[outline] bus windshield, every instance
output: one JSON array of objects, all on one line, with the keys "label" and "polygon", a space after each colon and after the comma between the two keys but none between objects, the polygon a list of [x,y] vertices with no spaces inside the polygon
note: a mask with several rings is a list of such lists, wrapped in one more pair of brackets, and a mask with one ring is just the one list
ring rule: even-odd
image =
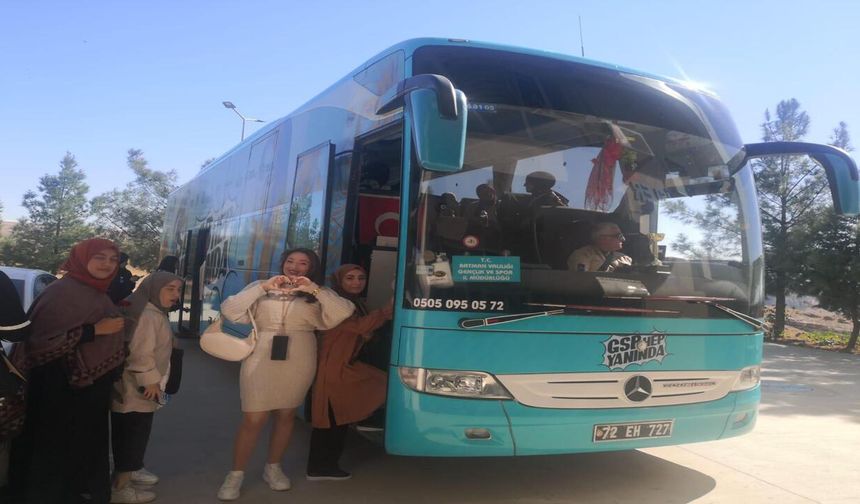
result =
[{"label": "bus windshield", "polygon": [[699,127],[680,130],[663,126],[672,121],[635,122],[622,118],[513,105],[471,101],[469,110],[466,156],[463,170],[452,174],[414,170],[405,306],[410,308],[513,313],[535,311],[535,306],[581,308],[586,312],[644,315],[712,316],[695,301],[716,303],[746,315],[760,316],[762,300],[762,258],[758,210],[750,168],[738,165],[743,157],[740,145],[724,143],[708,126],[707,111],[699,110]]}]

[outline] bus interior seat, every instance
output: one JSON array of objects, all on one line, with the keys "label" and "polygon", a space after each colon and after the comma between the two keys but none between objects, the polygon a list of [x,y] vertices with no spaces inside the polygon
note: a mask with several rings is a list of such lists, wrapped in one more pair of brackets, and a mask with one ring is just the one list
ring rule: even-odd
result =
[{"label": "bus interior seat", "polygon": [[440,216],[454,217],[461,216],[460,205],[456,197],[453,193],[443,193],[438,200],[438,207],[437,209]]},{"label": "bus interior seat", "polygon": [[625,233],[625,241],[621,251],[629,256],[633,259],[634,264],[652,264],[656,258],[653,253],[651,247],[651,242],[648,236],[640,233]]},{"label": "bus interior seat", "polygon": [[572,222],[566,226],[551,232],[546,233],[555,240],[555,244],[546,248],[548,254],[546,261],[555,269],[568,269],[568,258],[574,251],[590,243],[590,237],[593,227],[592,222],[579,220]]},{"label": "bus interior seat", "polygon": [[468,214],[470,206],[479,200],[476,198],[462,198],[459,204],[459,215],[464,217],[468,217]]},{"label": "bus interior seat", "polygon": [[452,217],[443,216],[439,215],[436,220],[436,237],[446,241],[454,241],[459,244],[465,235],[468,225],[467,220],[463,217],[456,216]]},{"label": "bus interior seat", "polygon": [[453,248],[462,247],[462,240],[465,235],[467,227],[466,219],[459,216],[458,208],[451,217],[450,208],[445,210],[446,215],[439,211],[443,204],[441,195],[424,194],[419,197],[418,212],[424,214],[424,220],[428,229],[427,235],[431,242],[423,245],[433,250],[442,251],[449,251]]},{"label": "bus interior seat", "polygon": [[541,262],[547,264],[554,269],[567,269],[567,259],[574,250],[590,243],[590,236],[593,225],[581,212],[575,209],[560,207],[543,207],[538,210],[535,221],[536,244],[540,249],[540,256]]},{"label": "bus interior seat", "polygon": [[510,229],[515,229],[520,227],[527,213],[527,201],[532,197],[527,194],[523,194],[503,193],[497,201],[497,210],[500,223],[503,227]]}]

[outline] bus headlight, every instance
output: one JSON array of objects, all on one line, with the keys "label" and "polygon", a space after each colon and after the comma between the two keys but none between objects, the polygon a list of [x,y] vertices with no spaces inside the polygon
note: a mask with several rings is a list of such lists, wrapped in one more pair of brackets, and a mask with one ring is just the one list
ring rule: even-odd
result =
[{"label": "bus headlight", "polygon": [[756,365],[743,368],[740,373],[731,391],[739,391],[751,389],[760,384],[760,366]]},{"label": "bus headlight", "polygon": [[409,388],[416,391],[430,394],[468,398],[483,399],[513,399],[508,392],[491,374],[478,371],[444,370],[437,370],[407,367],[398,368],[401,381]]}]

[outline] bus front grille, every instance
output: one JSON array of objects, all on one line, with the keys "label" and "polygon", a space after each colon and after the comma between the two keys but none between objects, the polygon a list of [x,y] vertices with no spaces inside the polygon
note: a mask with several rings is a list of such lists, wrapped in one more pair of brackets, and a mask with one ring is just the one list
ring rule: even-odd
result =
[{"label": "bus front grille", "polygon": [[694,371],[652,372],[639,372],[563,373],[555,374],[509,374],[496,376],[519,403],[532,407],[567,409],[616,408],[646,407],[691,404],[716,400],[728,395],[739,376],[739,371]]}]

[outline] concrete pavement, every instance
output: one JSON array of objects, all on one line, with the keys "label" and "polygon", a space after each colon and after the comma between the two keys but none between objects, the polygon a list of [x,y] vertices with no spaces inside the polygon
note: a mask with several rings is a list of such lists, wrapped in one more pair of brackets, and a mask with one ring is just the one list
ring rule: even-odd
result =
[{"label": "concrete pavement", "polygon": [[[719,441],[643,451],[714,476],[719,483],[703,502],[795,502],[860,503],[860,477],[858,471],[857,457],[860,450],[860,357],[821,350],[765,344],[762,403],[759,420],[753,432],[745,436]],[[765,491],[765,495],[751,499],[756,488]],[[734,484],[746,483],[750,485],[735,488]],[[725,472],[726,478],[718,477]]]},{"label": "concrete pavement", "polygon": [[[814,350],[766,344],[762,410],[756,429],[749,435],[721,441],[626,452],[501,459],[408,458],[385,455],[381,448],[351,434],[342,466],[354,473],[354,479],[343,482],[307,482],[304,477],[309,428],[300,422],[283,466],[293,481],[293,490],[273,493],[260,478],[265,448],[261,442],[247,474],[240,503],[353,503],[448,503],[553,503],[586,502],[610,503],[763,502],[796,503],[821,502],[837,503],[860,502],[860,487],[854,453],[860,446],[860,357]],[[156,488],[159,503],[215,503],[218,488],[230,465],[233,434],[240,418],[238,394],[238,365],[219,361],[199,352],[195,340],[182,340],[187,350],[182,389],[167,407],[157,413],[147,461],[148,468],[163,477]]]}]

